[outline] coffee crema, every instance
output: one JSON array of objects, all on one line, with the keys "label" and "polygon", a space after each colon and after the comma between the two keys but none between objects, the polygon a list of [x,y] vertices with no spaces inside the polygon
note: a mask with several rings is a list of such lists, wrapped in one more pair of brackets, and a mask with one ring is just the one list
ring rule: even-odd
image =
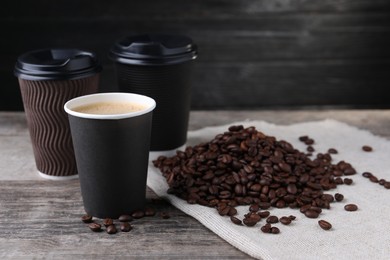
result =
[{"label": "coffee crema", "polygon": [[117,101],[114,101],[110,102],[98,102],[85,105],[78,106],[72,109],[72,110],[76,112],[90,114],[105,115],[120,114],[124,114],[138,111],[142,110],[146,108],[144,105],[136,103],[130,102]]}]

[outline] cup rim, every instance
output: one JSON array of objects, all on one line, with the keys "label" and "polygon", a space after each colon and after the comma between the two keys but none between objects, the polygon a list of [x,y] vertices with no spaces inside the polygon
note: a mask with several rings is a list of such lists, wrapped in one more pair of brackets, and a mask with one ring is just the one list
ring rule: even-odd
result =
[{"label": "cup rim", "polygon": [[[68,101],[64,104],[64,110],[70,115],[81,118],[92,119],[109,120],[113,120],[129,118],[138,116],[146,114],[154,110],[156,103],[154,99],[150,97],[144,95],[132,93],[116,92],[108,92],[104,93],[99,93],[80,96],[72,99]],[[121,101],[136,102],[147,106],[146,108],[141,110],[127,113],[115,114],[92,114],[77,112],[72,109],[82,105],[86,105],[98,102],[107,102],[109,101]]]}]

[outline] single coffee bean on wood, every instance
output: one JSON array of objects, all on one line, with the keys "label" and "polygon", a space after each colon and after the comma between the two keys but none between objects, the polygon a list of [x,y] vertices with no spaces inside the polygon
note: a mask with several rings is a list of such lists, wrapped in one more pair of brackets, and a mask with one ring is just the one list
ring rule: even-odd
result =
[{"label": "single coffee bean on wood", "polygon": [[145,213],[144,215],[144,211],[140,210],[134,212],[130,215],[135,219],[139,219],[143,217],[144,217]]},{"label": "single coffee bean on wood", "polygon": [[328,221],[323,220],[319,220],[318,223],[321,228],[325,230],[329,230],[333,227],[332,226]]},{"label": "single coffee bean on wood", "polygon": [[93,217],[89,215],[83,215],[81,219],[83,221],[81,222],[87,223],[91,223],[92,221],[92,219]]},{"label": "single coffee bean on wood", "polygon": [[106,232],[109,234],[113,234],[117,233],[117,230],[115,225],[113,224],[110,225],[106,227]]},{"label": "single coffee bean on wood", "polygon": [[121,215],[118,220],[121,222],[128,222],[132,221],[132,217],[131,216],[126,214],[127,215]]},{"label": "single coffee bean on wood", "polygon": [[87,226],[94,232],[100,232],[101,230],[101,225],[97,223],[91,223]]},{"label": "single coffee bean on wood", "polygon": [[120,230],[123,232],[129,232],[132,228],[133,227],[129,224],[131,223],[125,222],[121,222],[120,225]]},{"label": "single coffee bean on wood", "polygon": [[354,204],[348,204],[344,206],[344,209],[347,211],[356,211],[358,208],[358,206]]},{"label": "single coffee bean on wood", "polygon": [[113,220],[110,218],[106,218],[103,220],[103,224],[106,228],[107,227],[113,224]]},{"label": "single coffee bean on wood", "polygon": [[154,209],[153,208],[147,207],[145,210],[145,216],[154,216],[156,213]]}]

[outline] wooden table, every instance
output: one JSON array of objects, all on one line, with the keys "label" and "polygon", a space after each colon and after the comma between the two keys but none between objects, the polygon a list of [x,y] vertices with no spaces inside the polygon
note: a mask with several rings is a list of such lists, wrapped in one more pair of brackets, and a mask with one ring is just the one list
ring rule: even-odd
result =
[{"label": "wooden table", "polygon": [[[147,192],[148,204],[158,212],[155,217],[146,217],[132,222],[133,230],[128,233],[118,233],[111,236],[104,232],[92,233],[80,219],[83,209],[78,180],[64,181],[52,181],[44,180],[37,174],[24,113],[20,112],[0,112],[0,259],[19,258],[99,259],[117,258],[176,259],[246,259],[250,257],[235,248],[207,229],[196,220],[175,208],[155,195],[149,188]],[[286,124],[330,118],[350,124],[390,139],[390,110],[304,110],[290,111],[278,110],[276,111],[192,111],[190,117],[190,130],[223,124],[227,124],[248,119],[268,121],[277,124]],[[164,219],[158,214],[165,211],[170,215],[170,219]]]}]

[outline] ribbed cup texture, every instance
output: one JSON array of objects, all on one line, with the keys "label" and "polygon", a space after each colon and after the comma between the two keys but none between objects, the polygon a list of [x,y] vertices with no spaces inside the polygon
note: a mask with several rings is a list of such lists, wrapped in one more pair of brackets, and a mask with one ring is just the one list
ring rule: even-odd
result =
[{"label": "ribbed cup texture", "polygon": [[156,103],[156,108],[153,112],[151,146],[151,151],[157,151],[170,150],[181,146],[186,143],[190,107],[191,101],[191,87],[190,85],[193,62],[189,61],[184,63],[172,65],[160,66],[147,66],[129,65],[116,63],[116,67],[118,86],[121,91],[142,94],[155,99]]},{"label": "ribbed cup texture", "polygon": [[52,176],[69,176],[76,175],[77,171],[69,124],[68,117],[63,107],[66,102],[71,99],[78,96],[95,93],[98,91],[99,74],[84,78],[72,80],[58,80],[34,81],[19,79],[19,83],[25,111],[35,159],[37,168],[42,173]]}]

